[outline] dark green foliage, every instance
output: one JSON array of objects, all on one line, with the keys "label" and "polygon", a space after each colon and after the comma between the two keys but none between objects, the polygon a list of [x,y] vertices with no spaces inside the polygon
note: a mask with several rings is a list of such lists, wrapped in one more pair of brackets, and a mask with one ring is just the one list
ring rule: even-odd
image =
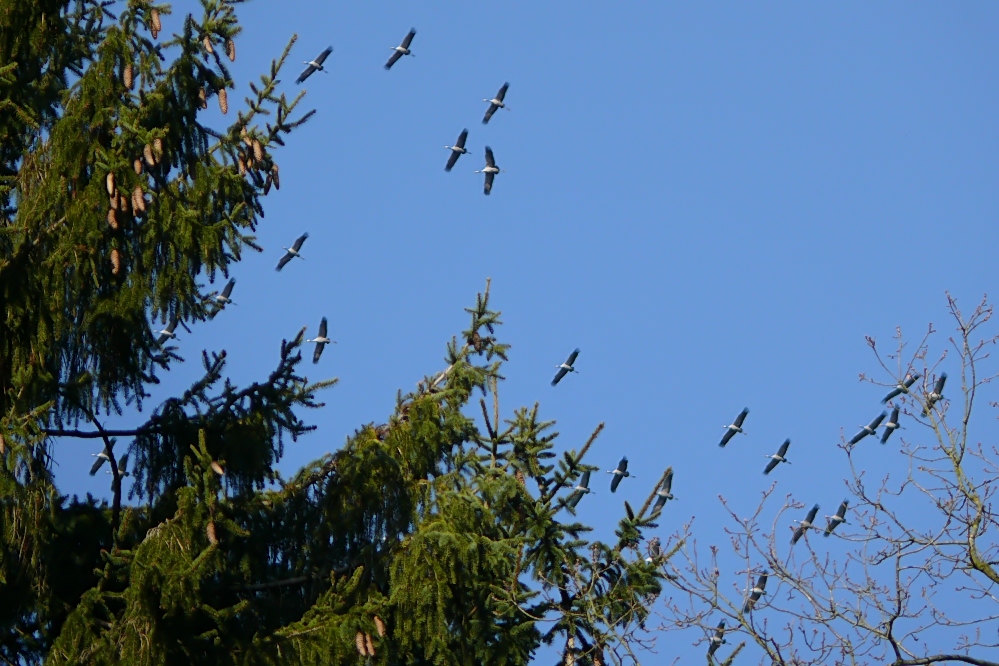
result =
[{"label": "dark green foliage", "polygon": [[[399,400],[386,424],[364,426],[340,449],[284,480],[275,470],[286,442],[312,429],[300,416],[333,381],[310,384],[300,373],[302,333],[282,344],[274,373],[244,388],[225,379],[225,352],[203,354],[204,375],[185,394],[165,401],[134,431],[105,431],[101,418],[145,397],[147,386],[179,360],[172,347],[155,344],[158,323],[176,318],[196,326],[212,313],[204,280],[226,272],[249,246],[276,172],[271,151],[304,118],[290,119],[295,103],[275,93],[282,55],[226,129],[212,130],[198,119],[203,102],[234,85],[219,55],[239,30],[231,2],[203,0],[204,17],[170,17],[174,35],[160,43],[151,32],[155,11],[166,18],[169,7],[138,0],[118,4],[0,1],[0,90],[2,229],[0,240],[0,473],[0,660],[15,664],[525,664],[542,643],[555,643],[576,664],[626,660],[662,581],[661,561],[646,562],[639,551],[649,503],[621,521],[614,544],[590,543],[566,502],[600,427],[582,449],[555,456],[553,423],[541,420],[537,404],[501,421],[497,392],[508,347],[498,340],[499,313],[489,309],[489,285],[470,310],[471,326],[447,346],[446,367]],[[49,455],[56,436],[104,441],[112,462],[128,450],[134,465],[133,506],[115,489],[111,506],[59,496]],[[272,123],[258,126],[258,115],[274,112]]]}]

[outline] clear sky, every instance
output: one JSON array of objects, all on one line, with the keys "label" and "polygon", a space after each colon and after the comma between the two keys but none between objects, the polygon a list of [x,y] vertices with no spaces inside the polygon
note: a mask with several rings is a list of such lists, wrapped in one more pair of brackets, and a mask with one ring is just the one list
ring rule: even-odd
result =
[{"label": "clear sky", "polygon": [[[398,390],[443,367],[445,343],[468,324],[464,308],[492,277],[494,306],[504,312],[499,338],[513,345],[500,400],[508,415],[517,406],[541,402],[541,415],[558,420],[560,447],[579,447],[600,421],[608,423],[588,461],[610,470],[623,452],[630,457],[637,479],[627,479],[612,497],[600,475],[598,493],[579,504],[581,517],[608,539],[625,499],[639,504],[667,465],[674,465],[676,495],[660,528],[661,537],[695,515],[699,542],[726,544],[719,495],[748,511],[772,481],[759,474],[769,455],[785,437],[792,437],[791,466],[778,468],[778,491],[830,513],[845,495],[843,455],[835,445],[878,412],[883,390],[857,381],[876,369],[865,334],[889,346],[896,326],[918,337],[930,321],[943,331],[934,348],[939,351],[953,328],[945,318],[946,289],[968,307],[992,293],[999,244],[999,4],[906,2],[840,3],[343,3],[257,0],[239,8],[244,29],[233,69],[239,87],[222,117],[213,103],[205,117],[231,123],[249,82],[266,69],[294,32],[299,36],[281,88],[293,95],[300,64],[332,44],[327,70],[308,79],[305,105],[319,113],[276,151],[283,186],[265,201],[266,218],[258,231],[265,253],[250,253],[234,270],[237,305],[179,338],[186,360],[157,391],[157,397],[176,393],[198,374],[200,349],[228,349],[230,376],[239,383],[262,379],[276,364],[280,340],[308,325],[311,338],[321,317],[335,340],[308,378],[340,377],[340,385],[322,395],[328,406],[306,416],[320,428],[289,447],[280,467],[289,473],[324,452],[336,450],[360,424],[386,421]],[[63,492],[109,495],[109,476],[87,477],[97,445],[79,442],[60,444],[55,472]],[[869,446],[858,455],[874,474],[899,472],[898,447]],[[694,634],[664,636],[655,662],[670,663],[673,655],[703,655]],[[717,446],[722,426],[748,405],[747,435],[721,451]],[[483,146],[490,145],[503,172],[488,197],[482,194]],[[305,230],[305,259],[275,274],[280,253]],[[418,30],[412,49],[389,73],[381,66],[410,26]],[[510,111],[499,110],[487,127],[480,124],[486,102],[505,80]],[[555,365],[580,346],[579,374],[549,387]],[[469,129],[469,148],[450,174],[442,169],[462,127]],[[979,431],[995,434],[992,416],[983,411]],[[164,16],[164,31],[179,30],[179,15]]]}]

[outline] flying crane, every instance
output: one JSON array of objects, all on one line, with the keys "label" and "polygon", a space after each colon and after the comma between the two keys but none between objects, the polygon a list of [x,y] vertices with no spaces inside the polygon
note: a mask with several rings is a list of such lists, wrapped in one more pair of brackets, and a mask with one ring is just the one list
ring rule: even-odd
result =
[{"label": "flying crane", "polygon": [[328,73],[323,64],[326,59],[333,51],[333,47],[329,46],[311,61],[303,61],[307,66],[302,72],[296,80],[296,84],[301,84],[315,72],[320,71]]},{"label": "flying crane", "polygon": [[505,95],[509,87],[509,83],[504,83],[497,93],[495,97],[491,99],[483,99],[483,101],[488,102],[490,105],[486,112],[482,121],[483,124],[488,124],[494,113],[500,108],[507,108],[504,102]]},{"label": "flying crane", "polygon": [[394,52],[383,67],[388,70],[400,59],[405,55],[416,56],[410,51],[410,46],[416,33],[415,27],[409,31],[400,44],[401,45],[390,47]]},{"label": "flying crane", "polygon": [[570,372],[578,372],[574,367],[574,363],[581,349],[576,348],[569,356],[565,362],[554,367],[559,368],[551,383],[552,386],[556,386],[565,375]]},{"label": "flying crane", "polygon": [[450,150],[451,152],[445,167],[445,171],[450,172],[460,156],[469,152],[465,147],[466,140],[468,135],[468,129],[463,129],[459,136],[455,145],[451,146],[444,146],[445,148]]},{"label": "flying crane", "polygon": [[737,433],[744,433],[742,426],[749,412],[749,408],[744,408],[736,418],[733,423],[722,427],[727,428],[719,444],[720,447],[724,447]]}]

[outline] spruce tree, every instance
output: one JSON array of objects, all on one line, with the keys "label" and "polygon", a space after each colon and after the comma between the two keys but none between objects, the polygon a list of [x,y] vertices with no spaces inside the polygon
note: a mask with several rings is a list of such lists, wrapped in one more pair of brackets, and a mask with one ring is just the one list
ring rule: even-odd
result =
[{"label": "spruce tree", "polygon": [[[344,447],[285,479],[275,471],[286,441],[311,430],[302,414],[321,406],[315,395],[336,381],[310,383],[299,370],[303,331],[282,343],[273,373],[243,388],[226,379],[226,353],[202,353],[203,375],[183,394],[160,403],[139,428],[116,432],[103,424],[148,398],[147,388],[182,360],[171,346],[158,346],[155,332],[165,321],[198,326],[212,314],[210,283],[256,246],[252,234],[264,215],[263,197],[281,182],[274,154],[290,132],[310,116],[277,90],[288,46],[223,129],[206,126],[199,112],[213,102],[226,114],[238,26],[232,1],[204,0],[201,18],[171,16],[169,6],[138,0],[125,3],[0,0],[0,199],[4,232],[0,236],[0,488],[3,549],[0,565],[0,660],[10,664],[341,664],[522,664],[544,643],[557,645],[566,664],[628,661],[662,581],[664,552],[645,558],[640,550],[652,497],[637,512],[627,506],[612,543],[590,542],[568,499],[601,427],[581,448],[556,455],[554,423],[541,419],[538,405],[501,417],[498,392],[509,347],[498,340],[499,313],[490,309],[488,286],[470,309],[471,326],[447,345],[446,366],[403,395],[386,423],[361,426]],[[60,496],[50,457],[56,436],[102,441],[111,463],[114,500],[109,504]],[[127,452],[135,463],[132,497],[124,498],[115,459]]]}]

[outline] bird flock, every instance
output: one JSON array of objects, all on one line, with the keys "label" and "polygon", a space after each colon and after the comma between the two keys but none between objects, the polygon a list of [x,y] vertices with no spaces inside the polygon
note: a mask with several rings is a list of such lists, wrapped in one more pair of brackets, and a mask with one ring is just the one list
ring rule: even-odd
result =
[{"label": "bird flock", "polygon": [[[899,425],[900,407],[892,405],[891,412],[882,411],[849,440],[849,445],[854,446],[868,436],[877,436],[877,430],[882,429],[880,441],[884,445]],[[207,317],[212,319],[229,305],[235,305],[232,295],[236,280],[231,278],[222,290],[208,295],[209,311]],[[384,65],[384,70],[390,70],[406,56],[416,56],[411,47],[417,32],[412,28],[398,45],[390,47],[392,53]],[[668,468],[656,489],[653,515],[658,515],[669,500],[676,499],[672,493],[673,469]],[[306,66],[295,82],[300,85],[317,72],[329,73],[325,63],[334,50],[330,45],[313,59],[303,62]],[[823,529],[815,524],[820,506],[814,503],[802,520],[796,520],[790,543],[793,547],[811,529]],[[484,175],[484,195],[491,193],[496,175],[502,172],[496,162],[492,147],[484,146],[485,167],[474,171]],[[466,127],[459,134],[454,144],[443,146],[450,152],[443,170],[450,172],[462,155],[471,154],[466,145],[469,132]],[[751,613],[765,592],[769,573],[764,571],[759,574],[754,586],[747,591],[742,613]],[[591,473],[588,469],[582,473],[578,482],[565,500],[565,505],[574,510],[585,495],[593,493],[590,487]],[[494,97],[482,99],[489,104],[481,121],[486,126],[500,108],[510,110],[505,101],[510,84],[505,81]],[[737,434],[746,434],[743,427],[750,410],[745,408],[726,426],[718,446],[725,448]],[[321,320],[317,336],[305,341],[314,344],[313,363],[318,363],[326,345],[337,343],[328,337],[328,319],[324,316]],[[309,235],[303,232],[285,251],[276,265],[276,271],[282,271],[294,258],[304,259],[301,250]],[[551,386],[556,386],[569,374],[578,374],[575,364],[581,349],[575,348],[564,362],[557,365]],[[825,516],[824,536],[829,537],[838,526],[847,522],[848,500],[844,499],[834,514]],[[781,463],[790,464],[786,456],[792,440],[788,437],[779,447],[777,452],[766,456],[769,460],[762,473],[769,476]],[[898,396],[908,394],[913,385],[921,376],[917,373],[909,373],[880,401],[885,405]],[[628,469],[628,456],[623,456],[615,469],[606,471],[611,474],[610,491],[614,494],[624,478],[636,478]],[[923,412],[926,416],[934,405],[942,399],[947,375],[943,373],[936,379],[931,393],[927,394]],[[722,619],[708,638],[708,655],[712,657],[725,641],[726,622]],[[174,317],[165,328],[157,332],[156,344],[160,347],[175,337],[178,324],[191,332],[180,319]],[[90,473],[92,477],[111,456],[106,449],[96,454]],[[662,558],[658,539],[651,539],[648,562]],[[118,459],[119,477],[127,476],[128,454]]]},{"label": "bird flock", "polygon": [[[912,387],[921,377],[920,373],[909,372],[880,402],[891,406],[891,412],[884,410],[867,424],[860,426],[860,431],[847,442],[853,447],[867,437],[876,437],[881,428],[880,444],[885,444],[895,430],[899,429],[900,406],[889,404],[893,399],[910,393]],[[793,531],[790,542],[793,547],[810,530],[821,530],[824,537],[829,537],[842,524],[846,524],[849,500],[844,498],[833,515],[826,515],[824,528],[816,523],[820,506],[814,503],[803,519],[794,521]],[[755,584],[747,590],[743,610],[744,615],[752,612],[760,598],[765,595],[769,572],[764,570],[759,573]],[[668,500],[676,499],[672,493],[673,469],[669,467],[655,492],[656,501],[651,515],[656,516],[661,512]],[[719,447],[725,448],[737,434],[745,434],[744,425],[750,410],[745,407],[730,424],[722,426],[725,431],[719,442]],[[574,510],[584,495],[594,492],[589,488],[591,472],[585,470],[565,501],[565,505]],[[925,417],[942,398],[947,375],[944,371],[936,379],[930,392],[925,395],[923,414]],[[787,455],[792,440],[787,437],[774,454],[765,455],[769,460],[762,472],[769,476],[781,463],[790,464]],[[610,492],[615,493],[624,478],[636,478],[628,471],[629,459],[624,455],[615,469],[606,471],[611,475]],[[569,373],[579,373],[575,366],[580,351],[577,347],[569,356],[566,361],[555,366],[558,371],[550,383],[554,387]],[[709,657],[714,655],[721,645],[726,643],[724,618],[707,638]],[[658,538],[653,538],[649,544],[649,562],[660,560],[662,553]],[[630,516],[632,511],[625,503]]]}]

